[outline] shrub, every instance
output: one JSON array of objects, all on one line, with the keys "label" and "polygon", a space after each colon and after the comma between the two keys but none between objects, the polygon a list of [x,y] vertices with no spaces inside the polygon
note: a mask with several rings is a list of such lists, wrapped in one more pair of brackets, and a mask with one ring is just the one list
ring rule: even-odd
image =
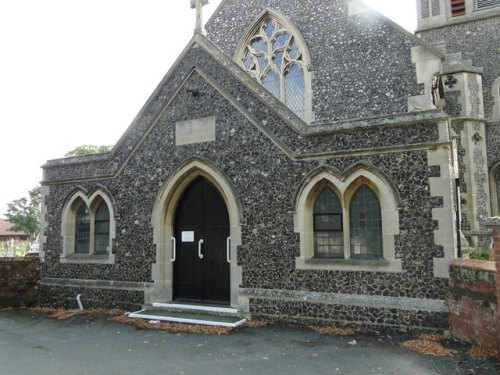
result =
[{"label": "shrub", "polygon": [[471,252],[469,256],[470,259],[479,260],[484,260],[488,261],[489,259],[489,250],[487,249],[479,249]]}]

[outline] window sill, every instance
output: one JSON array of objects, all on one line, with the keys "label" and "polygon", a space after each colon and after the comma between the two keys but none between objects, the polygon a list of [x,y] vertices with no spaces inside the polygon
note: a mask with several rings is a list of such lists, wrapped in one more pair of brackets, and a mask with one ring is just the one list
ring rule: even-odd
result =
[{"label": "window sill", "polygon": [[115,260],[113,254],[105,255],[99,255],[77,254],[69,254],[71,255],[63,256],[59,259],[61,263],[72,264],[114,264]]},{"label": "window sill", "polygon": [[312,258],[308,259],[300,258],[296,258],[296,268],[304,270],[327,270],[350,271],[381,272],[402,272],[402,268],[401,261],[397,259],[330,259]]}]

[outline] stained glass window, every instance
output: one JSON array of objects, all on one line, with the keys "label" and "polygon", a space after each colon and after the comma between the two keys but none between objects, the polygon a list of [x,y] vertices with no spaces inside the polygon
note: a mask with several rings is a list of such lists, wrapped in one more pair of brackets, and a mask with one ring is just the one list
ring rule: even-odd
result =
[{"label": "stained glass window", "polygon": [[351,200],[349,213],[350,217],[350,233],[351,257],[356,257],[377,258],[383,256],[382,239],[382,224],[380,203],[375,193],[367,186],[363,184],[356,192]]},{"label": "stained glass window", "polygon": [[293,35],[279,22],[273,18],[269,17],[263,21],[255,34],[250,39],[239,62],[242,67],[257,80],[271,93],[284,103],[299,116],[304,118],[305,112],[305,85],[303,61],[303,55]]},{"label": "stained glass window", "polygon": [[90,237],[90,220],[89,211],[87,207],[83,201],[79,207],[76,213],[75,224],[75,253],[89,253]]},{"label": "stained glass window", "polygon": [[109,246],[110,222],[110,215],[108,207],[106,203],[102,201],[99,206],[97,210],[95,215],[94,226],[94,245],[95,243],[94,252],[96,254],[107,254]]},{"label": "stained glass window", "polygon": [[315,257],[320,258],[344,258],[343,220],[342,217],[342,207],[339,199],[335,193],[329,188],[324,188],[315,201],[313,214],[314,222],[314,241]]}]

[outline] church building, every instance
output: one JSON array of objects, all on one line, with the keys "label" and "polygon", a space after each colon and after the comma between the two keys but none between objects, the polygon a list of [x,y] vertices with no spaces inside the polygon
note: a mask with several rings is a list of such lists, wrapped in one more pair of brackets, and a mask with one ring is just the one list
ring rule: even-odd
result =
[{"label": "church building", "polygon": [[173,304],[229,307],[245,318],[287,322],[427,329],[448,328],[447,294],[450,261],[472,248],[488,247],[491,239],[481,220],[500,212],[500,0],[417,0],[419,30],[413,35],[358,0],[224,0],[205,24],[201,14],[208,0],[191,0],[198,16],[194,36],[111,152],[49,161],[44,165],[43,192],[41,305],[55,305],[63,298],[73,299],[79,294],[84,307],[124,308],[130,311]]}]

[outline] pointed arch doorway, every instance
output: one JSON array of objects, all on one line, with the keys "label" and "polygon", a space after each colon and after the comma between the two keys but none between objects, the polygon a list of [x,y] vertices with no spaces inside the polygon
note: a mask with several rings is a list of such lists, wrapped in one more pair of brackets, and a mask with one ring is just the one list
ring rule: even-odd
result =
[{"label": "pointed arch doorway", "polygon": [[179,301],[224,304],[230,304],[230,266],[229,253],[230,223],[227,206],[221,194],[215,186],[203,176],[197,176],[184,191],[180,198],[174,214],[173,233],[176,242],[175,259],[173,263],[173,299]]}]

